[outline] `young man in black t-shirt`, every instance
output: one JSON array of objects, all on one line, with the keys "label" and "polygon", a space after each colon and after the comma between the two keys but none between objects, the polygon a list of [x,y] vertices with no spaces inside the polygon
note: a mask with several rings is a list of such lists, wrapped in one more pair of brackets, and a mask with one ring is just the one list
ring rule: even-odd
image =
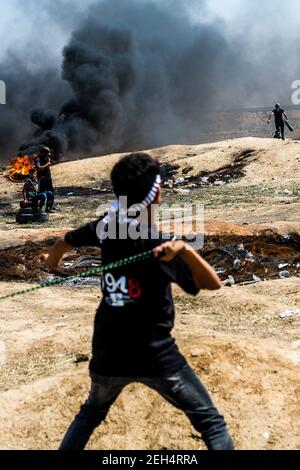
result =
[{"label": "young man in black t-shirt", "polygon": [[[49,253],[43,255],[43,259],[51,269],[56,270],[63,254],[75,247],[88,246],[97,246],[101,249],[103,265],[151,250],[153,255],[144,260],[104,272],[102,279],[103,297],[95,318],[90,371],[92,382],[89,397],[70,426],[60,446],[61,450],[84,449],[93,431],[105,418],[111,406],[125,386],[133,382],[138,382],[149,386],[186,414],[195,428],[200,434],[210,450],[232,450],[233,444],[224,420],[213,404],[208,393],[179,350],[171,333],[174,323],[174,308],[171,287],[172,282],[177,283],[187,294],[196,295],[201,288],[213,290],[221,287],[220,280],[214,271],[192,248],[182,241],[166,241],[153,225],[153,204],[160,203],[160,187],[159,164],[146,153],[127,155],[114,166],[111,176],[114,191],[117,197],[126,196],[128,207],[133,205],[141,213],[146,212],[147,225],[124,208],[123,203],[115,202],[111,209],[96,221],[68,233],[53,246]],[[124,229],[140,235],[124,238]],[[109,230],[115,222],[117,231]]]}]

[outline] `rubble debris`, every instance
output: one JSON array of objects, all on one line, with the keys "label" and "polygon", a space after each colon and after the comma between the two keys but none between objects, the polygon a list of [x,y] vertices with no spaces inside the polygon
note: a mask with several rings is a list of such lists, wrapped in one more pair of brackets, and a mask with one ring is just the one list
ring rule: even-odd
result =
[{"label": "rubble debris", "polygon": [[83,187],[78,186],[78,187],[73,186],[56,188],[55,192],[58,196],[63,197],[73,197],[92,196],[98,194],[104,194],[111,193],[112,191],[111,183],[108,180],[107,182],[103,182],[104,187],[95,187],[91,188]]},{"label": "rubble debris", "polygon": [[[0,281],[15,281],[34,282],[34,283],[46,281],[47,277],[49,280],[49,271],[45,264],[40,261],[40,256],[43,251],[48,249],[56,241],[57,237],[50,237],[50,238],[37,242],[30,241],[24,244],[7,248],[0,251],[1,257]],[[99,257],[99,249],[90,247],[88,248],[78,248],[69,253],[64,257],[63,264],[67,263],[72,266],[75,260],[81,256],[89,256],[93,258]],[[76,267],[75,265],[74,271],[81,271],[82,267]],[[97,277],[97,281],[99,284],[99,277]]]},{"label": "rubble debris", "polygon": [[89,356],[88,354],[78,353],[75,356],[74,364],[75,363],[77,364],[83,362],[88,362],[89,360]]},{"label": "rubble debris", "polygon": [[[291,233],[286,236],[282,236],[273,231],[260,231],[257,235],[240,237],[230,234],[206,235],[204,246],[199,252],[214,268],[222,281],[226,281],[226,285],[237,285],[247,282],[253,283],[270,279],[278,279],[279,273],[283,272],[288,268],[289,276],[300,276],[300,235]],[[1,260],[0,281],[7,281],[42,282],[49,278],[49,270],[40,260],[40,253],[52,245],[57,238],[51,238],[38,242],[28,242],[22,245],[15,246],[0,250]],[[78,273],[90,267],[101,265],[99,248],[78,248],[64,256],[63,263],[63,269],[68,276],[71,272]],[[92,285],[99,286],[99,275],[92,278],[80,278],[66,284],[70,287]],[[176,188],[177,191],[184,190],[181,188]]]},{"label": "rubble debris", "polygon": [[176,186],[181,184],[185,182],[185,178],[184,177],[180,177],[180,178],[175,179],[174,184]]},{"label": "rubble debris", "polygon": [[286,189],[284,190],[276,191],[275,194],[279,196],[289,196],[293,195],[293,192]]},{"label": "rubble debris", "polygon": [[[181,171],[182,175],[175,176],[180,167],[179,165],[165,164],[161,165],[161,174],[164,186],[171,189],[175,186],[183,186],[183,188],[193,189],[199,187],[211,185],[218,186],[222,186],[238,180],[245,176],[243,169],[248,163],[256,158],[258,152],[252,149],[247,150],[236,154],[234,157],[233,163],[223,166],[216,170],[212,171],[201,171],[197,176],[186,175],[193,170],[193,166],[188,166]],[[173,184],[169,183],[171,178],[173,179]],[[187,184],[191,184],[188,188]],[[188,179],[191,182],[187,183]],[[188,154],[187,156],[193,156]]]},{"label": "rubble debris", "polygon": [[240,259],[236,258],[233,262],[233,269],[237,270],[241,268],[242,264],[242,261]]},{"label": "rubble debris", "polygon": [[222,282],[223,285],[225,286],[229,285],[230,287],[235,285],[235,278],[234,280],[233,276],[229,275],[228,278],[223,281]]},{"label": "rubble debris", "polygon": [[278,275],[280,279],[284,279],[290,277],[290,272],[286,270],[284,271],[280,271],[278,274]]},{"label": "rubble debris", "polygon": [[101,266],[101,259],[100,255],[99,257],[93,256],[95,257],[89,256],[82,256],[78,258],[72,263],[68,262],[64,262],[64,266],[69,269],[74,269],[80,267],[94,267]]},{"label": "rubble debris", "polygon": [[250,161],[254,161],[257,157],[258,152],[252,149],[249,149],[235,155],[234,158],[233,163],[224,166],[214,171],[203,171],[199,173],[198,178],[203,185],[213,184],[214,185],[224,185],[232,182],[237,181],[245,176],[246,174],[243,170]]},{"label": "rubble debris", "polygon": [[240,286],[243,286],[250,285],[262,282],[262,281],[258,276],[254,275],[252,276],[252,280],[246,281],[239,283]]},{"label": "rubble debris", "polygon": [[[224,285],[230,285],[228,278],[229,275],[234,276],[235,284],[239,285],[243,283],[252,284],[269,279],[278,279],[279,275],[283,279],[287,276],[299,276],[300,256],[300,235],[290,233],[288,237],[283,237],[272,231],[261,232],[258,236],[243,237],[243,243],[238,242],[237,237],[229,235],[227,236],[218,235],[206,237],[204,248],[199,252],[215,269],[222,281],[226,281]],[[288,273],[278,266],[288,266]]]},{"label": "rubble debris", "polygon": [[190,194],[190,190],[189,189],[185,189],[179,188],[181,189],[174,189],[174,193],[175,192],[179,194],[183,194],[187,195]]},{"label": "rubble debris", "polygon": [[300,309],[293,310],[287,309],[286,310],[278,316],[281,318],[291,318],[296,316],[300,314]]},{"label": "rubble debris", "polygon": [[163,182],[168,179],[177,172],[177,171],[180,167],[179,165],[175,165],[167,163],[168,164],[162,164],[160,167],[160,171],[161,177]]},{"label": "rubble debris", "polygon": [[290,265],[288,264],[290,263],[280,263],[278,266],[279,269],[282,269]]}]

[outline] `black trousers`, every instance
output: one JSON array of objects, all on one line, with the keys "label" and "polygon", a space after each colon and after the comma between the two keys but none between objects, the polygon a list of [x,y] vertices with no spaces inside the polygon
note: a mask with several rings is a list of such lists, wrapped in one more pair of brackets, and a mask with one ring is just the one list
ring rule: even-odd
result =
[{"label": "black trousers", "polygon": [[285,140],[285,129],[284,122],[276,122],[275,125],[276,127],[276,131],[279,132],[282,139],[283,140]]},{"label": "black trousers", "polygon": [[49,192],[47,191],[52,192],[53,196],[52,203],[53,206],[54,202],[54,191],[53,184],[51,176],[42,176],[39,181],[39,191],[40,193]]},{"label": "black trousers", "polygon": [[177,408],[183,411],[189,419],[194,428],[200,433],[206,445],[209,450],[234,450],[233,443],[224,419],[214,405],[206,389],[189,365],[186,365],[176,373],[163,376],[143,378],[125,378],[96,376],[92,374],[92,383],[89,396],[67,431],[61,444],[60,450],[83,450],[94,430],[106,417],[111,406],[125,386],[134,382],[139,382],[155,390],[169,402]]}]

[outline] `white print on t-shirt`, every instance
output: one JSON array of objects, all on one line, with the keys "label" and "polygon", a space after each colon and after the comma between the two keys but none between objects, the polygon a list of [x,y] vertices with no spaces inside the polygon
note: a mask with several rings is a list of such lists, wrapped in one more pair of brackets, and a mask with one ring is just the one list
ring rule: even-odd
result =
[{"label": "white print on t-shirt", "polygon": [[116,281],[114,277],[111,273],[107,273],[104,277],[105,283],[107,287],[107,291],[110,292],[114,292],[118,290],[119,289],[122,293],[126,294],[128,293],[128,289],[126,287],[126,277],[124,276],[121,277]]},{"label": "white print on t-shirt", "polygon": [[130,277],[122,276],[117,280],[112,273],[106,273],[102,279],[102,285],[104,292],[106,291],[109,295],[105,297],[106,302],[111,306],[116,307],[122,307],[126,304],[131,303],[140,298],[142,293],[139,283],[136,279]]}]

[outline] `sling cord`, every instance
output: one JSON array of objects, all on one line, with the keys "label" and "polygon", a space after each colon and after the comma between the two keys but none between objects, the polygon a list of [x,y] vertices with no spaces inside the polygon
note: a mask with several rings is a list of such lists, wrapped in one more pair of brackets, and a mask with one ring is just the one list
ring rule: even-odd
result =
[{"label": "sling cord", "polygon": [[124,259],[113,262],[103,266],[90,269],[86,271],[81,272],[74,275],[48,281],[37,285],[31,288],[26,289],[22,290],[0,297],[0,301],[17,296],[21,295],[38,290],[44,288],[65,283],[66,282],[78,279],[78,278],[87,277],[110,270],[125,266],[131,264],[150,258],[152,254],[152,250],[137,254]]}]

